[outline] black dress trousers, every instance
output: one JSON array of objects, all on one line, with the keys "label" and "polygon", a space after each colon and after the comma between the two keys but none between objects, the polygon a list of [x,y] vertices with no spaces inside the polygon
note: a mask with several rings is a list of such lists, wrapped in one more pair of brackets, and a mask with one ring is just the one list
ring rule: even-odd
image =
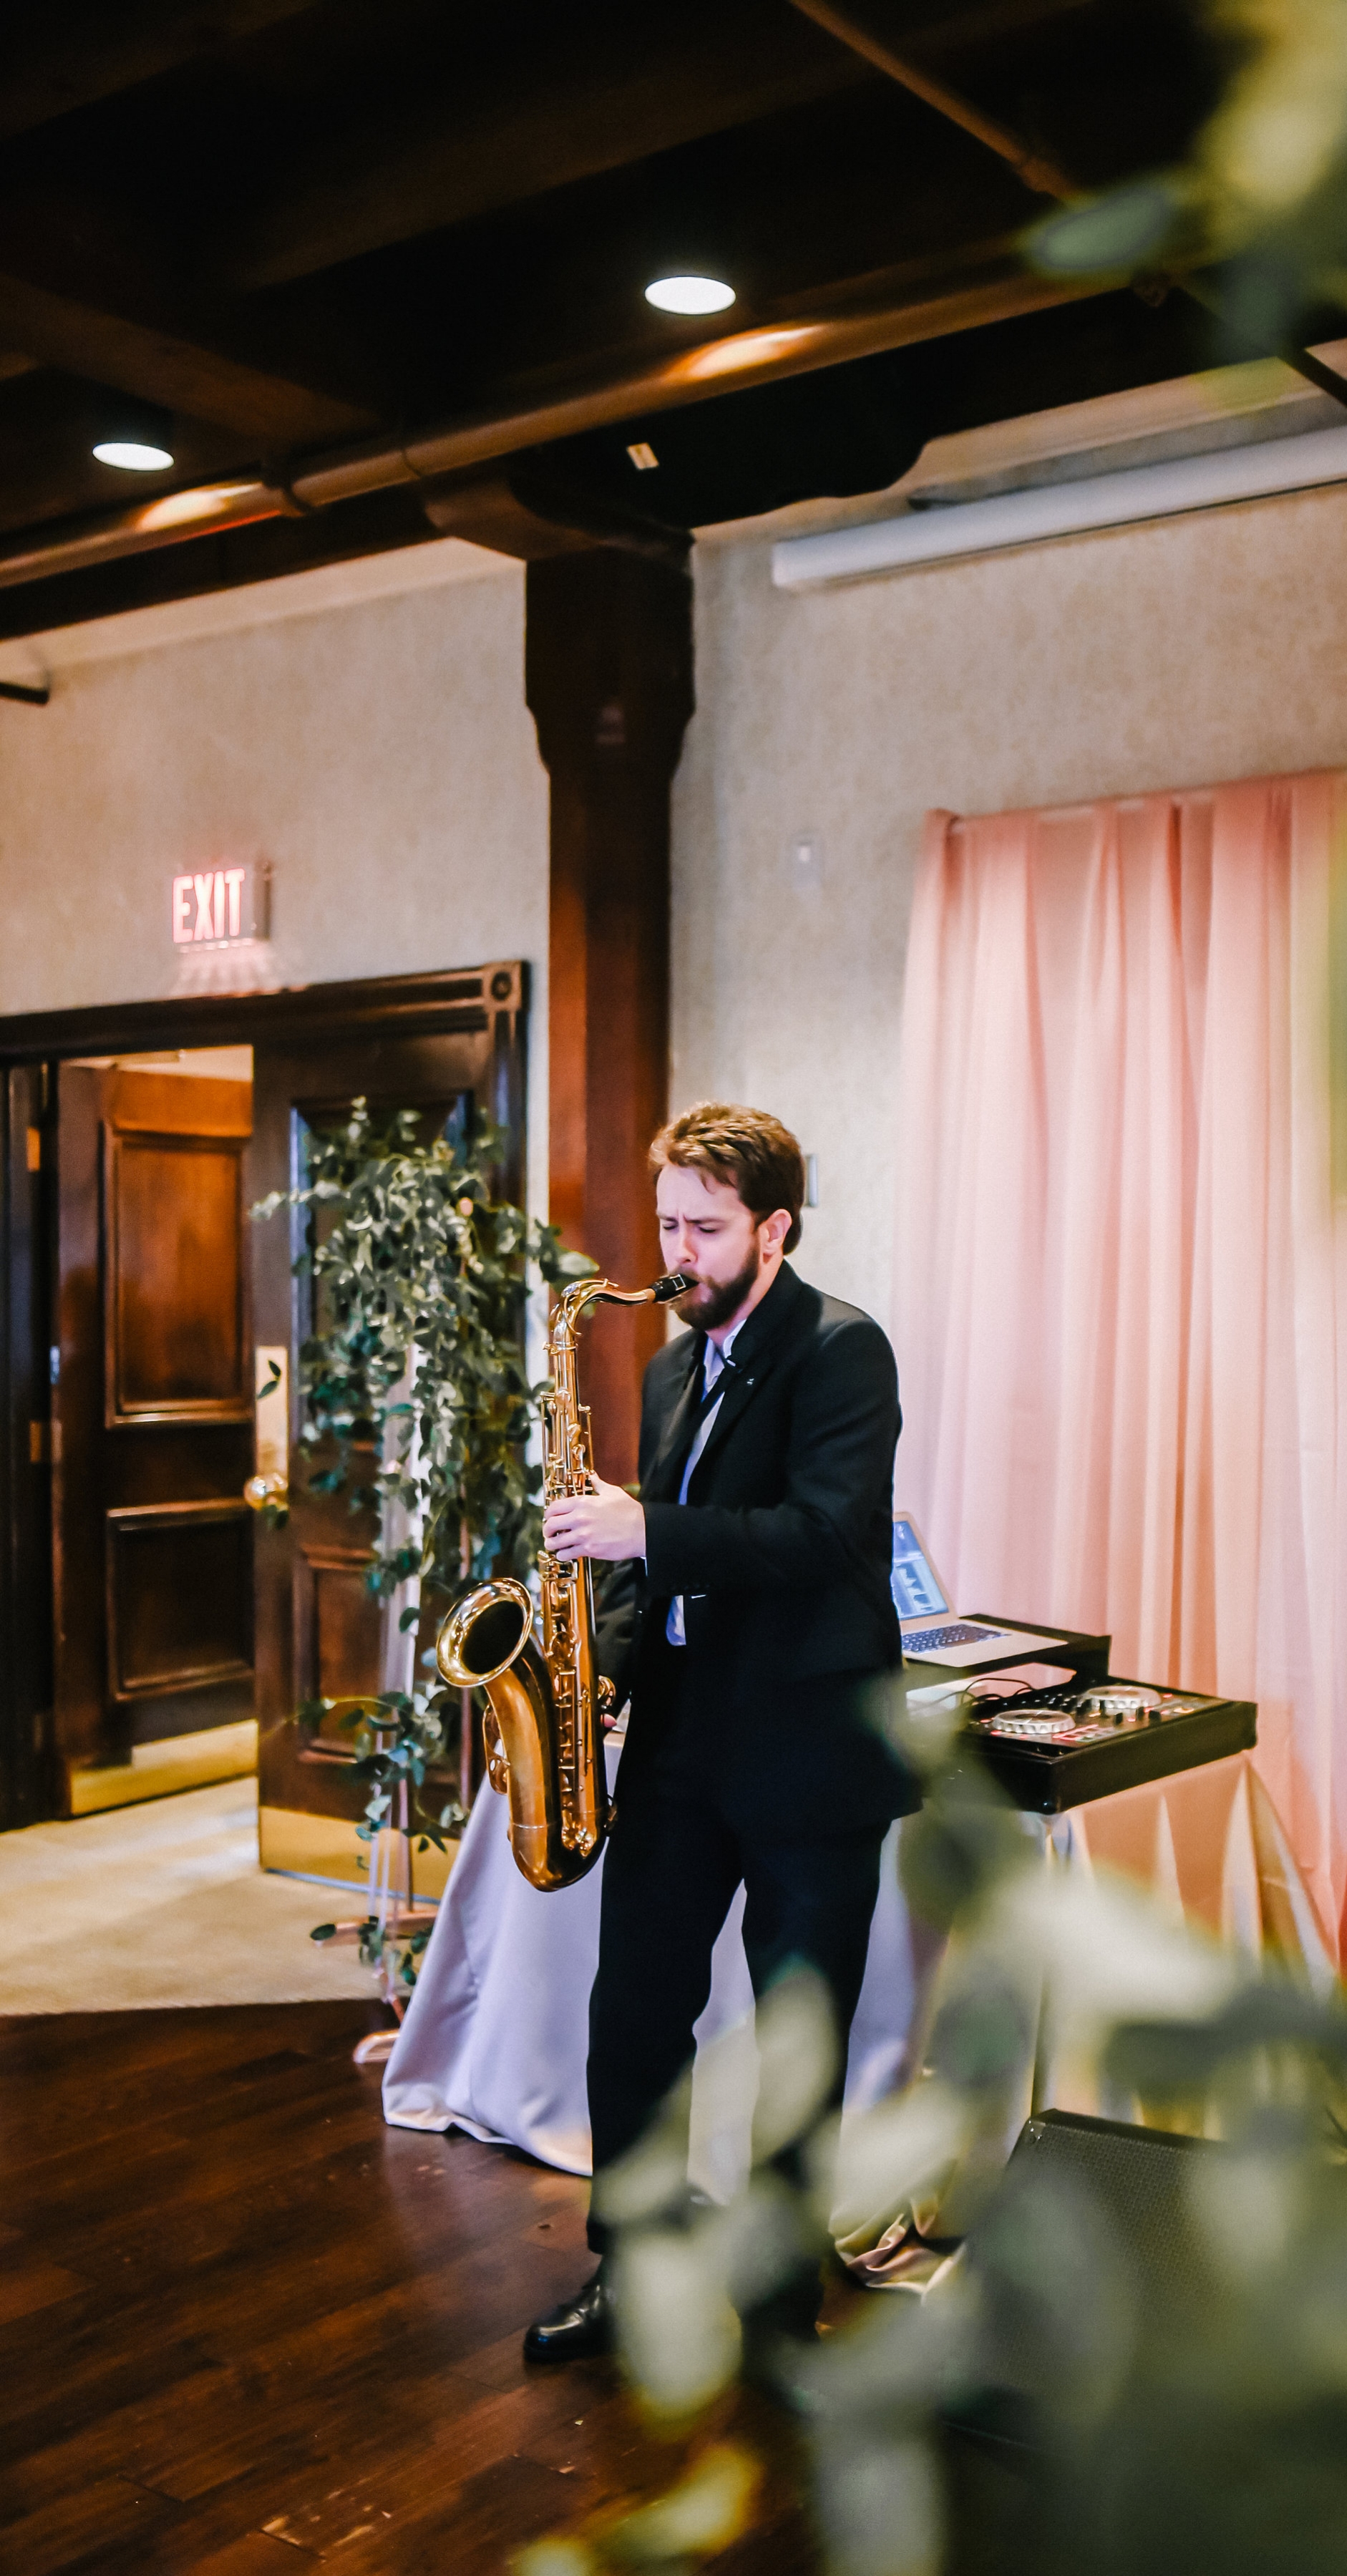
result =
[{"label": "black dress trousers", "polygon": [[[839,2039],[839,2064],[832,2098],[841,2100],[847,2038],[863,1981],[885,1823],[839,1834],[810,1835],[806,1814],[790,1838],[762,1837],[723,1811],[717,1796],[714,1756],[699,1727],[698,1657],[660,1641],[646,1665],[642,1741],[625,1752],[617,1786],[617,1816],[604,1861],[598,1972],[591,1997],[588,2090],[596,2176],[638,2140],[694,2056],[693,2028],[709,1998],[712,1951],[741,1881],[745,1888],[744,1943],[756,1998],[793,1964],[815,1969],[830,1991]],[[609,2243],[606,2225],[591,2213],[588,2242],[601,2253]],[[693,1756],[706,1759],[703,1777],[695,1771]]]}]

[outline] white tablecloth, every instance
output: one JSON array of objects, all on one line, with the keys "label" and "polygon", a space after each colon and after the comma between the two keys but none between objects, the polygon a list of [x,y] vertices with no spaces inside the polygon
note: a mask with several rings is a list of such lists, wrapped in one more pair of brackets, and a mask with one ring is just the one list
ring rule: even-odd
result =
[{"label": "white tablecloth", "polygon": [[[384,2116],[393,2125],[442,2131],[454,2124],[490,2142],[510,2143],[563,2170],[588,2174],[592,2165],[585,2084],[589,1995],[596,1967],[602,1860],[583,1882],[547,1895],[534,1890],[517,1870],[508,1844],[506,1800],[484,1785],[477,1798],[383,2083]],[[896,1825],[886,1841],[864,1985],[851,2037],[846,2098],[849,2108],[866,2108],[892,2091],[907,2073],[906,2049],[934,1958],[912,1931],[898,1882]],[[756,2072],[751,2026],[752,1996],[741,1934],[742,1890],[715,1947],[710,1998],[696,2030],[698,2048],[733,2031],[743,2050],[743,2081],[726,2086],[735,2107],[712,2128],[694,2076],[691,2173],[695,2185],[726,2198],[745,2173]],[[619,1748],[609,1743],[610,1771]]]},{"label": "white tablecloth", "polygon": [[[596,1964],[601,1865],[573,1890],[541,1896],[520,1877],[508,1848],[506,1802],[485,1787],[478,1798],[384,2082],[385,2117],[395,2125],[434,2129],[459,2125],[482,2139],[518,2145],[547,2163],[581,2174],[591,2169],[585,2091],[588,1995]],[[1024,1818],[1049,1864],[1090,1875],[1101,1865],[1150,1887],[1164,1908],[1255,1954],[1269,1950],[1321,1991],[1334,1982],[1333,1960],[1279,1821],[1248,1756],[1241,1755],[1079,1808],[1048,1822]],[[864,1984],[851,2039],[845,2100],[850,2109],[866,2109],[906,2080],[928,2029],[944,1945],[910,1923],[897,1878],[897,1825],[887,1839]],[[715,1949],[711,1997],[697,2028],[698,2049],[724,2037],[743,2062],[713,2096],[730,2104],[712,2129],[705,2086],[700,2105],[694,2072],[691,2177],[716,2198],[729,2198],[745,2175],[756,2070],[739,1897]],[[901,2276],[909,2210],[885,2208],[848,2236],[843,2251],[854,2269],[877,2283]],[[1041,2043],[1033,2074],[1033,2102],[1136,2119],[1141,2106],[1100,2101],[1091,2071],[1057,2063]],[[1032,2103],[1026,2080],[1025,2099],[1009,2107],[1005,2152]],[[927,2234],[942,2232],[935,2204],[919,2213]]]}]

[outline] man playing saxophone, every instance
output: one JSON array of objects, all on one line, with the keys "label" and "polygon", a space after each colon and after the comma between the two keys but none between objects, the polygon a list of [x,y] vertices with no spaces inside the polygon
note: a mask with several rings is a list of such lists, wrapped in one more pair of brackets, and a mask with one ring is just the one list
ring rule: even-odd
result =
[{"label": "man playing saxophone", "polygon": [[[630,1581],[614,1583],[600,1638],[601,1658],[630,1714],[603,1880],[599,1965],[591,2002],[588,2083],[596,2178],[637,2140],[693,2055],[693,2028],[709,1996],[712,1949],[740,1883],[745,1887],[744,1943],[756,1995],[792,1964],[806,1963],[824,1979],[837,2017],[841,2063],[863,1976],[883,1839],[892,1817],[917,1805],[916,1786],[864,1717],[867,1684],[902,1658],[890,1588],[893,1459],[901,1420],[893,1351],[876,1322],[805,1284],[784,1257],[799,1241],[805,1170],[796,1139],[770,1114],[749,1108],[704,1103],[670,1122],[650,1147],[664,1264],[692,1282],[675,1309],[691,1329],[656,1354],[644,1377],[639,1496],[602,1481],[547,1506],[544,1543],[552,1556],[630,1565]],[[588,2240],[601,2261],[582,2290],[528,2330],[526,2356],[556,2361],[606,2349],[613,2336],[604,2224],[592,2212]],[[821,2295],[817,2266],[794,2281],[749,2328],[811,2336]]]}]

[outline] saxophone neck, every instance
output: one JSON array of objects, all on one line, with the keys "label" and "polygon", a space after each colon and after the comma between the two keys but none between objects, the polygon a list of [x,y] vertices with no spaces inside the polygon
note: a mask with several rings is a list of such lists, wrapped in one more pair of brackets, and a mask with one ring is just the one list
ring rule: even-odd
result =
[{"label": "saxophone neck", "polygon": [[648,1287],[623,1291],[606,1278],[593,1277],[572,1283],[561,1290],[555,1302],[548,1340],[553,1351],[574,1349],[576,1341],[576,1330],[580,1317],[589,1305],[599,1302],[617,1303],[630,1306],[654,1302],[664,1303],[681,1294],[690,1283],[679,1273],[668,1273]]},{"label": "saxophone neck", "polygon": [[558,1293],[553,1309],[549,1337],[553,1349],[574,1348],[579,1320],[588,1306],[612,1294],[611,1283],[601,1278],[588,1278],[569,1284]]}]

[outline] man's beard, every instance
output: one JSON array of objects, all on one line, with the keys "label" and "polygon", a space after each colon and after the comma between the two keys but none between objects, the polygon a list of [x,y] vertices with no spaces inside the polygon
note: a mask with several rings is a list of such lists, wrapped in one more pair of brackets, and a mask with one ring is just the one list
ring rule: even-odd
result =
[{"label": "man's beard", "polygon": [[747,1298],[759,1275],[760,1263],[757,1248],[736,1278],[720,1286],[701,1283],[675,1301],[675,1311],[683,1322],[702,1332],[710,1332],[729,1322]]}]

